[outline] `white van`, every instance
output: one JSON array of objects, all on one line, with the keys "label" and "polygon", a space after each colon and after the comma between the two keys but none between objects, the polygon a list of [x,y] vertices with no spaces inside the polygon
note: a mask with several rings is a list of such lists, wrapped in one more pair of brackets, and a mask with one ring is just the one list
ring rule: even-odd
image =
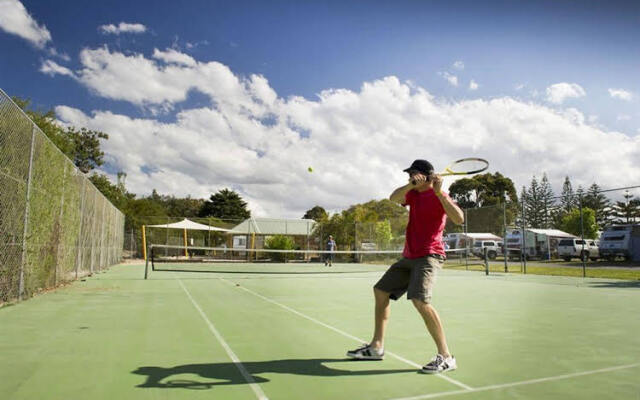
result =
[{"label": "white van", "polygon": [[614,259],[618,256],[622,257],[626,260],[631,259],[631,235],[633,227],[632,225],[619,225],[606,228],[600,239],[600,256],[610,261]]}]

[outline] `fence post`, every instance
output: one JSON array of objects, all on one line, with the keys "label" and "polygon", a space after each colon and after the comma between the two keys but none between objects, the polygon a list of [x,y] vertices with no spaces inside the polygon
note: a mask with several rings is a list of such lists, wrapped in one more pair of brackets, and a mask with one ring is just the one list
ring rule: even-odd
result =
[{"label": "fence post", "polygon": [[80,219],[79,226],[78,230],[79,230],[77,242],[77,250],[75,272],[75,278],[78,279],[78,272],[79,268],[82,263],[82,259],[83,251],[84,247],[82,246],[83,242],[82,237],[82,231],[84,215],[84,211],[86,192],[86,183],[87,179],[83,179],[82,193],[81,202]]},{"label": "fence post", "polygon": [[26,266],[27,256],[27,242],[29,218],[30,201],[30,197],[32,181],[33,160],[36,134],[36,125],[32,124],[32,135],[31,140],[29,164],[27,180],[27,187],[25,203],[25,211],[23,231],[21,264],[20,271],[19,280],[18,301],[21,301],[24,293],[24,274]]},{"label": "fence post", "polygon": [[526,261],[526,225],[525,208],[525,204],[526,200],[522,198],[522,232],[521,239],[522,237],[521,250],[521,260],[522,270],[525,275],[527,266]]},{"label": "fence post", "polygon": [[583,276],[584,277],[586,277],[586,258],[589,258],[583,256],[585,249],[584,225],[583,220],[583,210],[582,193],[580,193],[579,198],[580,220],[580,224],[582,244],[582,249],[580,254],[580,258],[582,262]]},{"label": "fence post", "polygon": [[[65,190],[66,176],[67,164],[65,161],[63,172],[63,176],[61,192],[61,201],[58,227],[59,231],[59,240],[58,245],[54,270],[54,286],[57,285],[59,269],[60,259],[60,251],[61,243],[64,237],[63,232],[63,228],[62,222],[64,215],[64,200]],[[62,244],[62,249],[64,252],[64,244]]]},{"label": "fence post", "polygon": [[92,220],[92,225],[93,227],[91,233],[92,233],[91,242],[91,251],[90,255],[91,259],[90,270],[90,274],[94,274],[94,260],[95,240],[94,233],[96,229],[95,230],[95,226],[97,226],[96,216],[97,204],[97,189],[93,189],[94,195],[94,204]]},{"label": "fence post", "polygon": [[464,224],[463,229],[464,227],[465,245],[465,253],[464,251],[465,258],[465,262],[466,270],[468,270],[468,260],[469,238],[467,234],[468,234],[468,216],[467,209],[464,209]]},{"label": "fence post", "polygon": [[[103,196],[103,206],[101,222],[100,243],[99,252],[100,250],[99,257],[99,269],[102,270],[104,269],[104,255],[105,251],[104,246],[104,239],[106,227],[105,218],[106,201],[107,203],[106,197]],[[101,196],[102,194],[100,191],[99,193]]]},{"label": "fence post", "polygon": [[506,211],[506,200],[503,204],[503,244],[502,248],[504,260],[504,272],[506,273],[508,272],[507,249],[507,245],[506,241],[507,235]]},{"label": "fence post", "polygon": [[486,247],[484,247],[483,251],[483,255],[485,271],[485,275],[489,275],[489,269],[488,252],[488,248]]}]

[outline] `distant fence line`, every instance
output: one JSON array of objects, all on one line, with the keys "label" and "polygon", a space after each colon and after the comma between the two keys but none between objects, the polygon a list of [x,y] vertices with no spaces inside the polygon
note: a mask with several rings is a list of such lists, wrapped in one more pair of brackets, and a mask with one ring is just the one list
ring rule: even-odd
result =
[{"label": "distant fence line", "polygon": [[103,196],[89,180],[49,139],[4,92],[0,89],[0,303],[30,297],[38,292],[98,271],[121,261],[124,239],[124,215]]}]

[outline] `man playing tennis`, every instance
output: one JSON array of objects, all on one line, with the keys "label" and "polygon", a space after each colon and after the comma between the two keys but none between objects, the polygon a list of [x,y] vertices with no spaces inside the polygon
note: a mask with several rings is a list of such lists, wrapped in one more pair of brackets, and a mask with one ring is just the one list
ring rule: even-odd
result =
[{"label": "man playing tennis", "polygon": [[404,170],[409,173],[409,183],[396,189],[390,196],[390,200],[410,207],[403,258],[390,267],[374,287],[375,307],[375,326],[373,338],[370,343],[347,352],[348,357],[364,360],[382,360],[384,356],[384,335],[390,312],[390,299],[397,300],[406,292],[408,297],[423,318],[427,328],[437,347],[437,355],[428,363],[422,367],[421,372],[432,374],[457,369],[456,361],[448,348],[442,323],[438,314],[431,304],[432,291],[437,269],[442,267],[446,255],[442,240],[442,236],[447,216],[457,225],[464,223],[464,214],[446,193],[442,192],[442,177],[434,173],[433,165],[425,160],[415,160],[410,167]]}]

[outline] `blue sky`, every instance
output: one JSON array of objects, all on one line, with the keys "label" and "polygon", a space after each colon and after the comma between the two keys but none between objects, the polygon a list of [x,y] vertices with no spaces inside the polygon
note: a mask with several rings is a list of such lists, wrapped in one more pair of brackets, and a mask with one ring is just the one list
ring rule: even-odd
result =
[{"label": "blue sky", "polygon": [[[439,1],[337,1],[331,2],[267,1],[116,1],[105,3],[0,0],[0,10],[12,10],[0,19],[0,86],[7,94],[30,98],[38,107],[55,109],[62,122],[104,130],[113,137],[105,147],[109,156],[105,172],[126,171],[133,191],[144,195],[153,188],[177,194],[205,195],[212,190],[230,185],[244,194],[263,214],[293,214],[319,203],[332,210],[385,195],[403,175],[386,170],[385,164],[398,168],[416,158],[446,160],[468,155],[485,155],[497,169],[513,178],[519,186],[546,172],[559,189],[564,173],[586,186],[596,181],[607,188],[640,182],[634,163],[640,153],[640,79],[640,2],[534,1]],[[330,170],[340,164],[356,182],[371,178],[362,170],[381,170],[371,176],[384,178],[379,184],[356,186],[349,196],[349,181],[335,178]],[[172,150],[173,163],[157,161],[169,155],[162,151],[145,159],[130,145],[133,135],[142,148],[151,139]],[[362,156],[351,157],[347,144],[384,141],[391,136],[398,141],[394,155],[372,145],[362,147]],[[569,169],[553,165],[563,156],[568,143],[581,143]],[[607,144],[619,159],[615,166],[603,162],[595,174],[588,160],[601,159]],[[254,176],[253,165],[281,170],[284,177]],[[294,201],[289,198],[299,184],[314,185],[307,198]],[[312,177],[298,172],[296,164],[314,163],[319,173]],[[537,148],[537,141],[551,142],[561,134],[563,146]],[[228,121],[213,131],[208,117]],[[129,24],[124,32],[114,29],[122,23]],[[203,146],[223,139],[225,144]],[[467,137],[462,145],[455,137]]]}]

